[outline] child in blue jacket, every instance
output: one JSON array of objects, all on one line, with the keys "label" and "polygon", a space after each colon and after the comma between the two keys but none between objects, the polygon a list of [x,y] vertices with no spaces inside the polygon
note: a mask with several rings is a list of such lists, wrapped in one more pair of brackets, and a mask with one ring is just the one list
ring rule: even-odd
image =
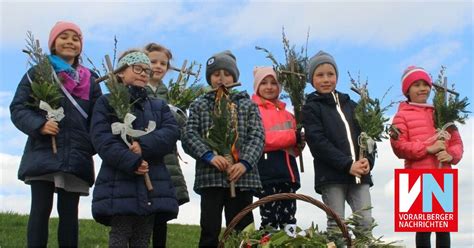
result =
[{"label": "child in blue jacket", "polygon": [[[179,136],[178,126],[166,103],[161,100],[148,98],[144,87],[148,81],[151,73],[150,61],[145,53],[135,50],[129,50],[122,55],[117,65],[117,69],[126,64],[126,68],[117,74],[119,81],[127,85],[130,96],[129,102],[133,102],[132,113],[136,118],[132,123],[134,130],[146,130],[150,121],[156,122],[156,128],[149,133],[135,139],[129,148],[119,135],[113,135],[111,128],[111,124],[119,121],[109,101],[110,93],[99,98],[93,112],[91,135],[93,143],[103,161],[97,179],[93,194],[92,211],[94,219],[100,223],[111,227],[109,238],[109,246],[131,246],[148,247],[155,217],[165,221],[176,218],[178,211],[178,204],[169,174],[163,162],[163,156],[171,152]],[[149,174],[153,187],[153,191],[148,191],[144,182],[144,173]]]}]

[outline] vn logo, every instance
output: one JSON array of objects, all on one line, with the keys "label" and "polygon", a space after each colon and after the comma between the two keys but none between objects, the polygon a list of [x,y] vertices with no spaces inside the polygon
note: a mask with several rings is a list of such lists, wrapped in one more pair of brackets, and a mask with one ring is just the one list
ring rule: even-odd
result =
[{"label": "vn logo", "polygon": [[457,186],[458,178],[457,170],[453,169],[395,169],[395,232],[435,232],[439,231],[448,232],[456,232],[458,221],[458,190]]}]

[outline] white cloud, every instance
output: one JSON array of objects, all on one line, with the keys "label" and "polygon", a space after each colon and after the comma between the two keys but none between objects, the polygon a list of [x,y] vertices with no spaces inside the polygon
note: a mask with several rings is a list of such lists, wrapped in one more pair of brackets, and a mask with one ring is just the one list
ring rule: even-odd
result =
[{"label": "white cloud", "polygon": [[[410,65],[418,65],[424,68],[429,71],[440,71],[440,65],[446,65],[447,61],[451,59],[456,58],[455,66],[452,67],[458,68],[464,65],[468,60],[467,55],[462,54],[464,50],[461,43],[457,41],[448,41],[450,42],[439,43],[432,45],[427,46],[422,49],[417,53],[407,58],[400,62],[400,69],[402,70]],[[437,74],[431,76],[436,80]],[[459,59],[458,55],[459,55],[465,58]]]},{"label": "white cloud", "polygon": [[262,38],[280,39],[282,25],[284,25],[290,37],[299,44],[305,41],[307,28],[311,26],[310,39],[321,41],[337,41],[349,43],[367,43],[375,45],[396,47],[429,34],[447,34],[455,32],[470,24],[469,4],[457,2],[419,2],[415,3],[409,2],[363,2],[355,1],[321,2],[298,2],[294,3],[284,2],[251,2],[233,16],[231,18],[228,34],[243,41],[247,41]]},{"label": "white cloud", "polygon": [[[231,45],[247,44],[259,39],[281,39],[281,27],[285,26],[287,33],[291,40],[301,44],[306,40],[306,33],[310,26],[310,40],[367,44],[379,46],[397,47],[431,34],[453,34],[471,24],[469,6],[469,2],[357,2],[353,1],[321,2],[296,2],[274,1],[261,2],[253,1],[243,3],[193,2],[163,2],[159,1],[145,2],[74,2],[2,2],[2,15],[1,22],[2,42],[9,44],[23,42],[26,30],[32,30],[45,43],[51,26],[58,20],[72,20],[80,25],[88,40],[110,41],[113,34],[134,33],[134,40],[155,31],[160,36],[164,32],[181,30],[180,35],[184,35],[187,31],[197,33],[215,34],[216,38],[220,35],[232,40]],[[29,18],[18,18],[27,12]]]}]

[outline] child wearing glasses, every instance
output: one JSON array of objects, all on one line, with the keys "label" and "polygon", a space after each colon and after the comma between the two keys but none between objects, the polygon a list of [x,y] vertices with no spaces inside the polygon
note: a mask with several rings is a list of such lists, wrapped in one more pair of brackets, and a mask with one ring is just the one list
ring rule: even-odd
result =
[{"label": "child wearing glasses", "polygon": [[[150,60],[146,54],[137,50],[129,50],[120,57],[117,66],[119,68],[126,65],[124,69],[117,73],[118,80],[127,86],[130,97],[130,102],[133,102],[132,113],[136,118],[132,123],[134,130],[145,130],[151,120],[156,123],[156,128],[148,134],[135,138],[130,147],[121,139],[120,135],[113,135],[111,128],[111,124],[119,121],[109,101],[109,94],[102,96],[94,107],[91,128],[91,135],[93,143],[102,160],[102,164],[96,182],[93,194],[92,213],[95,220],[100,223],[111,227],[109,235],[109,247],[148,247],[155,217],[163,222],[176,218],[178,211],[178,204],[175,191],[168,172],[163,162],[163,157],[171,152],[179,136],[178,126],[167,104],[162,100],[149,98],[144,88],[150,78],[151,72]],[[153,185],[153,190],[148,191],[145,185],[143,176],[147,172]]]}]

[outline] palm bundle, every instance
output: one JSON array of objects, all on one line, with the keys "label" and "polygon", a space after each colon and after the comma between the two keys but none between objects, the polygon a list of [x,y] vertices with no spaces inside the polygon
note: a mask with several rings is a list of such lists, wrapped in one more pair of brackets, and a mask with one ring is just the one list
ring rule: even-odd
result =
[{"label": "palm bundle", "polygon": [[446,129],[447,125],[453,125],[455,121],[461,124],[465,124],[465,120],[467,119],[469,111],[466,109],[469,104],[467,96],[460,100],[458,93],[452,90],[449,91],[450,95],[449,98],[446,94],[448,93],[446,89],[441,86],[443,81],[446,68],[443,66],[440,71],[438,78],[433,87],[434,92],[433,105],[435,109],[435,113],[434,118],[435,126],[438,130],[442,130]]},{"label": "palm bundle", "polygon": [[[38,40],[35,39],[32,33],[28,30],[26,42],[27,42],[26,49],[22,50],[29,55],[29,60],[28,62],[30,66],[35,66],[33,79],[27,74],[31,84],[31,93],[30,95],[34,102],[25,103],[28,105],[43,110],[47,112],[46,119],[58,122],[64,117],[63,109],[60,104],[61,100],[63,97],[59,83],[61,83],[55,79],[56,76],[49,59],[47,55],[43,53]],[[56,154],[57,150],[55,136],[52,136],[52,145],[53,153]]]},{"label": "palm bundle", "polygon": [[201,65],[199,64],[197,72],[193,73],[196,79],[188,86],[189,81],[191,76],[191,72],[196,63],[194,62],[184,71],[180,70],[178,76],[176,80],[170,79],[168,87],[168,103],[176,107],[185,112],[189,107],[192,102],[198,97],[205,93],[206,87],[202,85],[198,84],[201,69]]},{"label": "palm bundle", "polygon": [[[282,40],[285,57],[285,61],[282,63],[278,62],[273,54],[268,50],[264,48],[256,46],[256,50],[261,50],[266,53],[266,57],[272,61],[274,69],[277,73],[278,81],[282,84],[284,91],[288,93],[281,96],[283,98],[287,98],[289,97],[294,109],[294,113],[298,131],[301,131],[302,127],[302,108],[304,104],[305,95],[304,91],[306,86],[306,69],[308,60],[307,53],[307,45],[309,34],[307,36],[306,47],[301,47],[301,51],[297,51],[296,47],[290,45],[290,42],[286,36],[283,28],[282,33]],[[304,172],[303,160],[301,154],[300,159],[300,168],[301,172]],[[304,147],[301,144],[300,147]]]},{"label": "palm bundle", "polygon": [[[351,81],[351,90],[352,90],[361,96],[355,109],[355,118],[361,129],[358,142],[359,146],[359,154],[358,159],[361,159],[365,157],[365,153],[372,154],[375,150],[375,141],[381,141],[388,138],[387,122],[389,121],[389,118],[384,116],[386,112],[393,104],[393,102],[382,108],[380,99],[373,99],[369,97],[369,93],[367,88],[368,82],[362,83],[360,80],[360,75],[358,76],[358,80],[353,79],[350,73],[348,73]],[[360,184],[360,179],[356,177],[356,182]]]},{"label": "palm bundle", "polygon": [[[238,159],[236,144],[238,136],[237,129],[238,120],[237,113],[237,105],[231,101],[229,91],[223,84],[216,90],[215,105],[211,115],[212,125],[206,135],[205,141],[213,151],[222,156],[225,157],[230,164],[234,164]],[[230,184],[231,197],[235,197],[235,185],[233,181]]]},{"label": "palm bundle", "polygon": [[[115,73],[120,70],[120,68],[114,71],[112,64],[108,55],[106,55],[105,58],[109,72],[106,79],[106,85],[109,91],[109,95],[108,100],[109,104],[114,110],[116,117],[121,121],[119,122],[112,123],[111,128],[113,134],[120,134],[124,142],[129,146],[131,145],[128,140],[129,137],[133,142],[133,138],[139,137],[153,131],[156,126],[155,122],[150,121],[146,131],[134,130],[132,124],[136,117],[132,113],[132,109],[134,102],[130,102],[131,97],[127,87],[122,83],[118,82]],[[148,173],[144,173],[144,178],[146,186],[149,191],[154,190],[150,179]]]}]

